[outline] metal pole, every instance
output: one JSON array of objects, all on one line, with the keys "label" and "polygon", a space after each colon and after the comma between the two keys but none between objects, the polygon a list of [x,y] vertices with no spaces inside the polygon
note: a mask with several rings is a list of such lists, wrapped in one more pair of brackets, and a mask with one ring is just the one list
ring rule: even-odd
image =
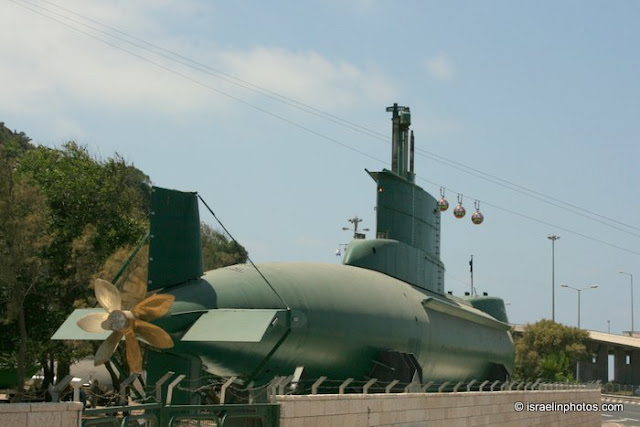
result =
[{"label": "metal pole", "polygon": [[471,255],[470,264],[470,272],[471,284],[470,295],[473,296],[474,296],[474,292],[473,277],[474,279],[473,272],[473,255]]},{"label": "metal pole", "polygon": [[633,336],[634,328],[634,314],[633,293],[633,275],[630,273],[622,271],[618,273],[630,276],[631,294],[631,336]]},{"label": "metal pole", "polygon": [[582,289],[577,291],[578,293],[578,329],[580,329],[580,304],[581,298],[580,298]]},{"label": "metal pole", "polygon": [[555,241],[561,237],[557,235],[548,235],[548,239],[552,240],[552,321],[556,322],[555,321]]}]

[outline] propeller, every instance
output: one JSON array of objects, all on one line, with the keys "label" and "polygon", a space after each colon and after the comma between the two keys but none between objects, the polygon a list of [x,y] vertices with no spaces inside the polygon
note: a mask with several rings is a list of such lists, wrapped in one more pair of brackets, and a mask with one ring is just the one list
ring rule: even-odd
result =
[{"label": "propeller", "polygon": [[96,298],[101,307],[105,309],[107,313],[91,313],[78,320],[77,325],[87,332],[99,332],[112,331],[108,338],[101,344],[96,353],[94,360],[95,366],[105,363],[115,351],[123,336],[125,337],[126,355],[127,361],[130,371],[134,373],[142,371],[142,356],[137,336],[156,348],[165,349],[173,347],[173,340],[167,332],[148,322],[166,315],[175,299],[173,295],[156,294],[144,299],[139,280],[134,279],[129,287],[125,286],[125,291],[122,296],[120,292],[112,283],[102,279],[95,279],[94,286]]}]

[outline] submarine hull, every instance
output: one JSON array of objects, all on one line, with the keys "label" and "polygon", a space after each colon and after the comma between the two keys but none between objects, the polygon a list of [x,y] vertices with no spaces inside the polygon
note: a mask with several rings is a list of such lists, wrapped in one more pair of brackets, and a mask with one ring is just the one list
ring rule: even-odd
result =
[{"label": "submarine hull", "polygon": [[[222,376],[238,376],[262,383],[280,375],[291,375],[298,366],[304,366],[307,378],[326,376],[331,379],[365,379],[380,375],[380,366],[388,365],[380,355],[391,354],[412,355],[419,365],[418,371],[424,381],[454,381],[468,379],[503,379],[513,369],[513,343],[506,325],[463,303],[412,285],[381,273],[353,266],[315,263],[271,263],[258,265],[262,276],[250,265],[239,265],[207,272],[202,279],[167,291],[177,297],[170,318],[185,318],[184,322],[169,321],[167,326],[177,338],[175,352],[187,351],[198,356],[210,373]],[[232,310],[273,310],[274,314],[259,341],[240,342],[255,325],[241,311],[235,312],[237,321],[218,325],[212,321],[206,324],[208,337],[196,342],[183,338],[188,326],[205,312]],[[393,372],[387,372],[386,377],[393,378]]]}]

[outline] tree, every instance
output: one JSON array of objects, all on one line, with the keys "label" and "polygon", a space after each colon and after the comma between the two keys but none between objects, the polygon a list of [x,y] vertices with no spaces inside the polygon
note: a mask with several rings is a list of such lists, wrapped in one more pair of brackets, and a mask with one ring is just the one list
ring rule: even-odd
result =
[{"label": "tree", "polygon": [[40,146],[26,152],[19,158],[18,167],[19,171],[36,183],[40,191],[45,197],[48,210],[47,223],[53,237],[43,252],[43,257],[49,267],[48,274],[38,285],[39,295],[31,299],[32,309],[48,315],[46,321],[35,322],[31,329],[41,345],[40,359],[45,373],[44,387],[52,381],[54,359],[57,363],[57,377],[61,378],[68,374],[70,364],[76,359],[86,354],[86,349],[69,343],[53,342],[49,340],[55,330],[68,316],[76,306],[92,297],[89,286],[109,256],[120,248],[135,244],[146,231],[150,189],[149,178],[143,173],[117,155],[102,161],[91,156],[86,148],[70,141],[59,150]]},{"label": "tree", "polygon": [[7,327],[2,335],[2,342],[15,343],[13,338],[4,336],[11,325],[17,324],[18,334],[18,350],[16,355],[13,348],[4,348],[4,359],[9,368],[15,368],[17,375],[17,393],[14,400],[20,400],[24,389],[24,384],[27,367],[33,365],[33,358],[27,355],[28,340],[27,327],[27,311],[26,298],[45,273],[46,267],[42,261],[41,254],[48,241],[45,219],[46,215],[46,207],[44,198],[28,180],[17,172],[17,162],[20,155],[29,148],[28,139],[22,134],[15,135],[9,131],[0,122],[0,293],[3,305],[0,309],[0,322]]},{"label": "tree", "polygon": [[245,248],[234,240],[230,240],[221,232],[214,229],[203,221],[201,224],[201,233],[203,257],[203,262],[205,271],[241,263],[246,263],[248,258],[248,254]]},{"label": "tree", "polygon": [[[34,147],[23,133],[13,133],[0,122],[0,321],[8,327],[0,328],[0,369],[5,361],[17,367],[22,379],[26,364],[32,359],[39,361],[44,371],[43,389],[53,382],[54,374],[63,379],[73,361],[90,353],[90,346],[73,342],[50,341],[51,336],[75,308],[96,305],[90,283],[98,276],[111,280],[122,263],[147,231],[150,206],[150,180],[146,175],[118,155],[102,160],[94,158],[85,147],[70,142],[57,149],[42,146]],[[202,224],[202,239],[205,268],[210,269],[247,261],[247,252],[243,247],[207,225]],[[145,247],[130,268],[140,267],[146,271]],[[16,326],[20,332],[17,339],[14,333]]]},{"label": "tree", "polygon": [[541,378],[551,381],[573,380],[572,366],[587,354],[585,345],[589,333],[580,329],[566,326],[544,319],[536,323],[526,325],[523,335],[515,339],[516,350],[515,363],[515,377],[523,379],[532,379]]}]

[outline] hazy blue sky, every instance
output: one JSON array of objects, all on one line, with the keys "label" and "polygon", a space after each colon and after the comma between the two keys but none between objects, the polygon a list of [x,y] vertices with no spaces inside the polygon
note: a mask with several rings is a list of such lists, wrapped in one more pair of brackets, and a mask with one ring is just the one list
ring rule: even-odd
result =
[{"label": "hazy blue sky", "polygon": [[[437,197],[443,186],[452,205],[460,192],[469,215],[459,221],[448,211],[443,216],[442,249],[447,289],[459,295],[469,288],[468,260],[474,254],[476,289],[505,297],[512,322],[523,323],[551,317],[551,244],[546,235],[561,235],[556,244],[556,320],[573,326],[577,321],[577,293],[559,286],[562,282],[578,288],[597,283],[600,288],[582,292],[582,327],[606,331],[610,319],[612,333],[630,329],[630,279],[618,271],[634,273],[640,285],[639,203],[640,67],[640,3],[629,1],[404,1],[231,2],[146,0],[133,2],[69,1],[60,4],[41,1],[0,1],[0,121],[31,136],[35,142],[55,147],[73,138],[100,156],[117,152],[148,174],[156,185],[199,192],[256,262],[283,260],[311,260],[334,263],[336,247],[350,239],[341,229],[354,214],[365,220],[362,226],[375,229],[375,185],[364,171],[386,168],[390,155],[390,115],[384,109],[394,102],[411,107],[419,155],[415,161],[419,184]],[[279,95],[364,127],[364,133],[280,102]],[[535,198],[529,197],[494,183],[499,179],[535,191]],[[482,226],[472,226],[469,217],[476,199],[486,219]],[[450,160],[474,169],[471,174],[450,166]],[[573,212],[557,207],[563,203],[574,205]],[[636,329],[640,329],[640,310],[636,310]],[[204,210],[201,217],[216,225]]]}]

